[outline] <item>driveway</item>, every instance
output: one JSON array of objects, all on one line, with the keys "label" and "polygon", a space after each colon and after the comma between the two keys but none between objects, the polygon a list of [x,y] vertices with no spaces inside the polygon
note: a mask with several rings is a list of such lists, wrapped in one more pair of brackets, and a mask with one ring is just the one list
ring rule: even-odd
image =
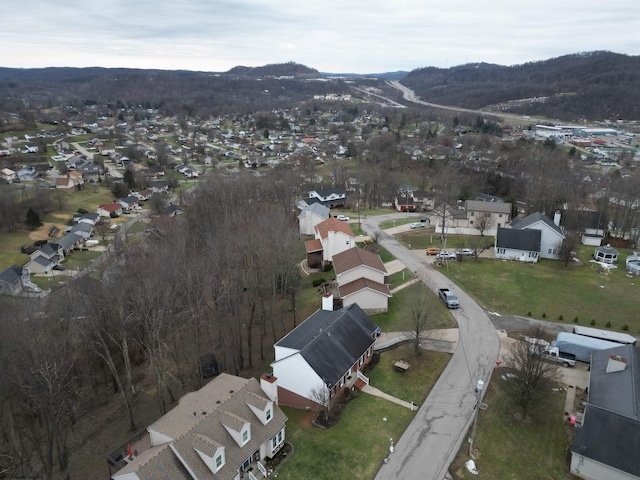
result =
[{"label": "driveway", "polygon": [[364,220],[363,226],[366,233],[377,235],[379,243],[413,272],[434,292],[439,288],[448,287],[457,294],[462,307],[452,312],[458,324],[459,340],[450,361],[411,423],[400,439],[394,439],[395,449],[387,458],[375,479],[423,479],[439,480],[444,478],[448,468],[465,438],[466,433],[473,419],[477,398],[474,390],[478,379],[482,379],[487,385],[499,354],[499,341],[495,328],[484,310],[447,278],[430,265],[425,257],[417,255],[402,246],[392,237],[378,228],[381,221],[407,218],[407,214],[388,214]]}]

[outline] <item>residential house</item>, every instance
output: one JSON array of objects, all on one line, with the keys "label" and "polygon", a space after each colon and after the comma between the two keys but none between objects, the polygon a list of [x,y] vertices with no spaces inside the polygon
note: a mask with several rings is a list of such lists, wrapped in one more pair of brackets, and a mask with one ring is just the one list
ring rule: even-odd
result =
[{"label": "residential house", "polygon": [[49,274],[55,265],[57,267],[64,258],[64,252],[63,247],[56,243],[47,243],[34,252],[30,256],[30,260],[24,267],[29,269],[30,272],[45,274]]},{"label": "residential house", "polygon": [[100,218],[99,214],[95,212],[89,212],[80,216],[76,219],[74,216],[74,220],[78,223],[87,223],[93,226],[97,223]]},{"label": "residential house", "polygon": [[101,217],[110,217],[112,212],[119,216],[122,215],[122,204],[115,202],[114,203],[101,205],[98,207],[97,212]]},{"label": "residential house", "polygon": [[434,194],[430,192],[421,191],[415,190],[417,191],[413,191],[413,199],[415,203],[419,210],[424,211],[432,211],[435,207],[435,198]]},{"label": "residential house", "polygon": [[298,216],[299,228],[299,233],[302,235],[313,235],[315,231],[315,226],[330,217],[330,209],[327,207],[319,203],[314,203],[314,204],[304,207]]},{"label": "residential house", "polygon": [[344,307],[356,303],[367,313],[381,313],[388,311],[388,299],[392,296],[389,287],[388,273],[379,255],[359,248],[352,248],[333,256],[333,264],[339,296]]},{"label": "residential house", "polygon": [[530,263],[537,263],[540,255],[541,239],[542,231],[533,229],[531,230],[524,230],[505,228],[499,228],[496,237],[494,253],[496,259],[515,260]]},{"label": "residential house", "polygon": [[17,295],[21,293],[23,289],[22,277],[23,267],[18,265],[13,265],[0,272],[0,294],[11,295]]},{"label": "residential house", "polygon": [[16,172],[8,168],[3,168],[0,172],[0,178],[1,178],[7,182],[11,182],[17,178]]},{"label": "residential house", "polygon": [[340,188],[329,188],[325,189],[315,190],[309,192],[309,196],[303,200],[303,203],[308,206],[314,203],[320,203],[329,208],[340,207],[346,205],[346,192]]},{"label": "residential house", "polygon": [[68,191],[74,191],[82,189],[84,184],[84,180],[81,173],[77,171],[69,171],[65,176],[56,178],[56,188],[61,190]]},{"label": "residential house", "polygon": [[551,219],[542,213],[536,212],[522,219],[513,220],[511,224],[511,229],[524,230],[541,230],[539,258],[558,259],[561,245],[565,237],[560,227],[550,220]]},{"label": "residential house", "polygon": [[108,458],[110,470],[119,469],[111,474],[112,480],[217,480],[262,479],[268,476],[265,460],[272,458],[284,445],[286,417],[278,406],[277,377],[264,375],[259,382],[255,379],[247,379],[223,373],[218,376],[199,390],[188,394],[181,398],[177,406],[148,427],[146,433],[134,444],[125,444],[120,455],[111,454]]},{"label": "residential house", "polygon": [[306,247],[308,252],[311,250],[317,252],[318,240],[322,247],[322,265],[330,263],[334,255],[351,248],[356,248],[355,237],[348,223],[332,217],[314,226],[315,239],[308,241]]},{"label": "residential house", "polygon": [[64,256],[68,255],[71,251],[78,247],[82,244],[84,240],[83,236],[77,233],[69,233],[61,238],[56,241],[56,242],[62,249]]},{"label": "residential house", "polygon": [[588,399],[584,407],[584,412],[579,412],[571,452],[570,472],[580,478],[591,479],[623,480],[640,479],[640,463],[637,457],[640,447],[640,362],[640,351],[631,345],[624,345],[615,348],[593,352],[590,367],[590,375],[588,391]]},{"label": "residential house", "polygon": [[371,360],[378,327],[356,303],[334,311],[332,294],[323,298],[323,308],[317,311],[275,344],[275,361],[271,364],[274,374],[278,379],[278,396],[280,404],[298,408],[320,409],[326,401],[334,401],[348,388],[354,386],[357,380],[368,383],[361,370]]},{"label": "residential house", "polygon": [[606,213],[589,210],[557,210],[554,215],[554,222],[567,232],[578,232],[581,236],[581,241],[582,245],[601,246],[608,230],[609,219]]},{"label": "residential house", "polygon": [[154,180],[150,182],[149,187],[153,193],[163,193],[168,191],[168,182],[165,180]]},{"label": "residential house", "polygon": [[413,196],[407,193],[405,194],[396,196],[393,201],[394,208],[400,212],[415,212],[419,207],[414,200]]},{"label": "residential house", "polygon": [[489,202],[474,200],[466,200],[463,207],[455,209],[447,205],[438,207],[432,216],[432,223],[435,223],[435,233],[442,233],[442,210],[446,210],[445,221],[445,232],[451,234],[478,235],[495,236],[497,231],[509,223],[511,214],[511,203],[499,202]]},{"label": "residential house", "polygon": [[72,227],[69,233],[74,233],[80,236],[85,240],[87,240],[91,237],[93,225],[83,222],[77,224]]},{"label": "residential house", "polygon": [[139,199],[135,196],[131,195],[126,197],[117,199],[119,200],[116,201],[121,205],[123,209],[128,210],[129,210],[135,207],[139,204]]}]

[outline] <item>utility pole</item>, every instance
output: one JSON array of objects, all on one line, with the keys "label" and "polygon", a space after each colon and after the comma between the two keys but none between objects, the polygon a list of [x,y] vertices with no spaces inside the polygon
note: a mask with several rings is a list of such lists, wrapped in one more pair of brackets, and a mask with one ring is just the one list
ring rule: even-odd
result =
[{"label": "utility pole", "polygon": [[475,389],[476,400],[476,404],[474,408],[474,415],[475,415],[472,428],[471,433],[468,440],[469,446],[469,455],[471,455],[477,422],[482,398],[482,394],[484,387],[484,381],[478,378]]}]

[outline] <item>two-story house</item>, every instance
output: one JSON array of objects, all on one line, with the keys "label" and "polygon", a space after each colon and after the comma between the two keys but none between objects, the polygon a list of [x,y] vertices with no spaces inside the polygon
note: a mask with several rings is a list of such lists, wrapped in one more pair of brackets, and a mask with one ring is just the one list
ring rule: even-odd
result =
[{"label": "two-story house", "polygon": [[46,274],[50,273],[54,266],[58,266],[64,258],[64,252],[63,247],[56,243],[47,243],[34,252],[30,255],[30,261],[25,266],[30,272],[37,273]]},{"label": "two-story house", "polygon": [[348,223],[332,217],[314,226],[314,231],[315,239],[305,242],[307,261],[310,268],[317,268],[332,262],[333,256],[346,250],[356,247],[355,237]]},{"label": "two-story house", "polygon": [[389,280],[387,271],[379,255],[359,248],[352,248],[333,256],[333,264],[339,296],[344,307],[356,303],[367,313],[381,313],[388,311],[388,300],[392,295],[389,288]]},{"label": "two-story house", "polygon": [[327,207],[319,203],[314,203],[314,204],[304,207],[298,216],[299,228],[299,233],[302,235],[313,235],[315,232],[315,226],[330,217],[330,209]]},{"label": "two-story house", "polygon": [[314,190],[309,192],[309,196],[302,201],[307,205],[310,205],[314,203],[320,203],[328,208],[341,207],[346,204],[346,192],[340,188],[325,188],[327,189]]},{"label": "two-story house", "polygon": [[146,434],[133,445],[125,445],[120,455],[108,457],[112,480],[237,480],[241,478],[259,480],[269,476],[264,461],[273,457],[284,445],[286,417],[278,405],[277,378],[272,375],[263,375],[260,380],[242,378],[223,373],[199,390],[188,394],[181,398],[178,405],[147,428]]},{"label": "two-story house", "polygon": [[511,203],[499,202],[489,202],[474,200],[466,200],[462,208],[454,208],[447,205],[441,205],[436,209],[431,217],[431,223],[434,223],[436,233],[442,233],[444,224],[446,234],[496,236],[498,229],[505,227],[511,221]]},{"label": "two-story house", "polygon": [[321,409],[337,399],[346,389],[354,385],[358,379],[366,383],[369,381],[361,372],[364,366],[371,361],[378,327],[360,307],[355,303],[334,311],[332,294],[323,298],[322,309],[317,311],[275,344],[275,361],[271,364],[274,376],[278,378],[278,396],[280,404],[300,408]]}]

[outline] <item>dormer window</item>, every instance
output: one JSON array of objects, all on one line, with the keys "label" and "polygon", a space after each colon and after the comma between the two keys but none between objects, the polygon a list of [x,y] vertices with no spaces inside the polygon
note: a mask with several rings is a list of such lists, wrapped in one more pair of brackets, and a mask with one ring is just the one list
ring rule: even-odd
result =
[{"label": "dormer window", "polygon": [[267,409],[266,413],[266,417],[267,423],[271,418],[272,416],[271,409]]},{"label": "dormer window", "polygon": [[245,444],[248,442],[249,438],[249,430],[247,429],[242,432],[242,443]]}]

